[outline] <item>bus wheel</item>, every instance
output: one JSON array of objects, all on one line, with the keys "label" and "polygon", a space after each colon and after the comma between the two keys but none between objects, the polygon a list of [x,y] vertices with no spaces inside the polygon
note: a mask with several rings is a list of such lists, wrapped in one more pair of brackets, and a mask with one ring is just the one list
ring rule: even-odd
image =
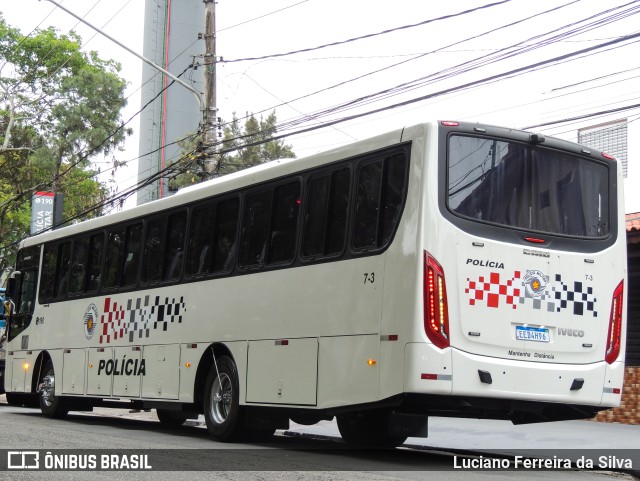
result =
[{"label": "bus wheel", "polygon": [[204,396],[204,414],[207,427],[211,437],[217,441],[228,442],[240,440],[244,435],[244,410],[239,404],[239,381],[236,367],[234,361],[227,356],[222,356],[216,359],[217,365],[214,363],[207,377]]},{"label": "bus wheel", "polygon": [[182,412],[159,409],[157,409],[156,413],[159,420],[164,426],[171,427],[178,427],[184,424],[184,422],[188,419],[188,415]]},{"label": "bus wheel", "polygon": [[394,447],[402,445],[406,440],[407,436],[393,436],[388,434],[388,421],[389,415],[388,411],[367,411],[359,413],[341,415],[337,416],[337,425],[343,440],[349,444],[360,446],[381,447]]},{"label": "bus wheel", "polygon": [[65,409],[64,404],[60,396],[56,396],[55,387],[55,374],[52,362],[48,360],[44,370],[45,375],[44,376],[39,387],[40,397],[40,408],[43,415],[49,418],[62,418],[68,414],[68,409]]}]

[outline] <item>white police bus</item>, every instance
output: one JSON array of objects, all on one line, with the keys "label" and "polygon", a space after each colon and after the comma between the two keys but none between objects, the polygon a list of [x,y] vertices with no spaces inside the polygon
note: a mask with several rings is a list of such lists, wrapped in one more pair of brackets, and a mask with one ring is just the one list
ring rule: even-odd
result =
[{"label": "white police bus", "polygon": [[409,127],[304,159],[276,161],[185,189],[173,197],[27,239],[21,244],[10,292],[14,307],[10,318],[5,387],[9,393],[39,393],[42,413],[49,418],[104,405],[156,409],[161,422],[176,425],[203,412],[211,437],[222,441],[268,436],[291,421],[308,424],[335,417],[345,441],[398,446],[409,436],[425,435],[429,415],[505,419],[525,423],[589,417],[620,402],[624,370],[626,261],[621,167],[613,158],[572,143],[516,130],[472,123],[438,122]]}]

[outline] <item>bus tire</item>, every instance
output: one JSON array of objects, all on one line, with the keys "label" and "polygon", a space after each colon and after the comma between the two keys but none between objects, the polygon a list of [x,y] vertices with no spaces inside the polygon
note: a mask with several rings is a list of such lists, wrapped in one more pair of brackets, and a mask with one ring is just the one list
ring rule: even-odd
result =
[{"label": "bus tire", "polygon": [[239,380],[236,366],[233,360],[227,356],[222,356],[216,359],[217,365],[217,372],[215,362],[210,370],[205,383],[204,402],[204,416],[209,434],[214,440],[222,442],[240,441],[246,434],[244,427],[244,410],[239,403]]},{"label": "bus tire", "polygon": [[389,412],[376,410],[342,415],[336,417],[338,428],[343,439],[346,443],[357,446],[376,447],[383,447],[388,448],[400,446],[406,441],[407,436],[393,436],[388,433]]},{"label": "bus tire", "polygon": [[51,361],[48,361],[45,366],[44,373],[41,383],[39,399],[40,403],[40,408],[43,415],[48,418],[63,418],[68,414],[69,410],[64,407],[64,402],[60,396],[56,396],[55,381],[56,377],[53,365]]},{"label": "bus tire", "polygon": [[188,414],[181,412],[161,409],[157,409],[156,412],[158,418],[162,425],[169,427],[175,428],[181,426],[185,423],[188,418]]}]

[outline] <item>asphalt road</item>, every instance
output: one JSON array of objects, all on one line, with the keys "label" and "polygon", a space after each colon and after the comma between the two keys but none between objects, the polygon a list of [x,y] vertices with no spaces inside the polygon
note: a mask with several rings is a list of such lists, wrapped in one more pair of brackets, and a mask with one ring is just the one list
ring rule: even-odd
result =
[{"label": "asphalt road", "polygon": [[75,460],[96,460],[99,467],[102,455],[127,453],[130,457],[147,455],[147,462],[155,470],[130,472],[120,471],[0,471],[0,479],[82,480],[86,479],[181,480],[217,479],[234,480],[254,479],[261,480],[412,480],[437,478],[441,480],[480,479],[592,480],[601,479],[612,481],[632,478],[626,474],[575,470],[546,471],[474,470],[454,469],[454,465],[464,465],[463,456],[434,450],[401,449],[378,451],[348,449],[336,439],[318,439],[308,435],[291,437],[279,432],[272,442],[260,444],[225,444],[212,441],[203,427],[197,423],[177,429],[166,429],[155,419],[155,411],[130,414],[127,410],[97,409],[94,413],[70,414],[65,420],[51,420],[43,418],[37,409],[11,407],[0,397],[0,466],[7,466],[8,450],[38,451],[41,463],[48,452],[58,461],[70,463],[69,454],[76,456]]}]

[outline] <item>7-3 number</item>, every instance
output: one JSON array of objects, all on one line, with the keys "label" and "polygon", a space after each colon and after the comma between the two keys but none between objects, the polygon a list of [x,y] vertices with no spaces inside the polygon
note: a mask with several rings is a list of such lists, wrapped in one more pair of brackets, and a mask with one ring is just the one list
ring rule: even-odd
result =
[{"label": "7-3 number", "polygon": [[364,284],[369,283],[374,283],[375,281],[375,273],[373,272],[371,273],[364,273]]}]

